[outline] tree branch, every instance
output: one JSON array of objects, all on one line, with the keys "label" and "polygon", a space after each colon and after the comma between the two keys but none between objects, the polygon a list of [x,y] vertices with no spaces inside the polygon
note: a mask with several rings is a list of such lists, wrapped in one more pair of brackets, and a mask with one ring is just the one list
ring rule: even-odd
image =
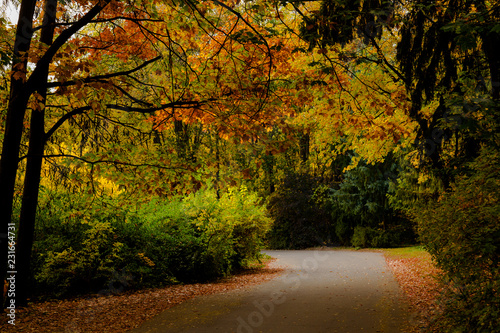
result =
[{"label": "tree branch", "polygon": [[67,113],[60,118],[59,119],[50,129],[46,134],[45,133],[44,140],[45,144],[48,140],[59,127],[64,124],[65,121],[76,115],[81,114],[86,111],[90,110],[92,108],[89,106],[85,106],[73,110]]},{"label": "tree branch", "polygon": [[407,85],[408,81],[404,76],[395,66],[390,63],[384,55],[383,52],[373,36],[371,36],[365,33],[365,35],[369,37],[372,43],[376,49],[377,50],[377,54],[379,58],[398,78],[399,79]]},{"label": "tree branch", "polygon": [[[172,108],[184,108],[188,109],[195,108],[199,108],[208,102],[216,100],[214,99],[209,99],[204,101],[177,101],[169,103],[162,104],[158,106],[148,107],[145,108],[130,106],[114,104],[107,104],[105,108],[129,112],[148,113],[152,113],[161,110]],[[50,129],[45,135],[44,138],[45,142],[50,138],[59,127],[63,125],[65,121],[76,115],[81,114],[92,109],[90,106],[84,106],[75,109],[67,113],[60,118]]]},{"label": "tree branch", "polygon": [[178,101],[162,104],[158,106],[151,107],[145,108],[129,106],[124,105],[112,104],[107,104],[106,107],[112,109],[124,111],[129,112],[148,113],[152,113],[161,110],[171,108],[184,108],[188,109],[195,108],[200,108],[204,104],[211,101],[215,101],[215,99],[210,99],[203,101]]},{"label": "tree branch", "polygon": [[118,165],[133,167],[152,167],[160,169],[171,170],[188,170],[190,169],[179,167],[168,167],[156,164],[146,163],[141,163],[137,164],[133,163],[114,160],[101,160],[103,159],[92,161],[75,155],[63,154],[55,154],[51,155],[45,155],[42,157],[46,159],[51,158],[72,158],[76,159],[93,166],[97,164],[102,164],[100,163]]},{"label": "tree branch", "polygon": [[269,55],[269,69],[268,71],[266,95],[258,109],[255,113],[254,116],[261,111],[264,106],[265,102],[269,97],[269,88],[271,79],[271,75],[273,64],[273,59],[271,49],[265,37],[260,33],[256,30],[257,29],[244,18],[242,14],[236,11],[227,5],[217,0],[211,0],[216,4],[224,8],[233,14],[245,23],[245,25],[249,27],[263,42],[267,50],[267,54]]},{"label": "tree branch", "polygon": [[89,83],[105,79],[109,79],[114,77],[123,76],[129,75],[137,71],[162,58],[162,56],[158,56],[154,58],[144,62],[140,65],[130,70],[107,74],[90,77],[85,78],[81,80],[73,80],[62,82],[49,82],[47,85],[48,88],[65,87],[78,84],[77,82]]},{"label": "tree branch", "polygon": [[93,7],[79,20],[62,32],[55,40],[38,62],[27,82],[26,86],[28,90],[28,94],[31,95],[36,89],[37,83],[43,80],[42,76],[45,68],[47,68],[52,61],[53,57],[62,46],[67,43],[70,38],[81,29],[91,22],[112,0],[101,0]]},{"label": "tree branch", "polygon": [[[137,18],[133,18],[124,16],[118,16],[113,18],[103,19],[92,20],[88,23],[90,24],[101,23],[112,22],[116,20],[126,20],[137,23],[140,22],[163,22],[163,20],[157,19],[145,18],[141,19]],[[56,27],[63,26],[70,26],[78,22],[60,22],[53,25]],[[43,28],[43,24],[34,28],[33,31],[35,31],[39,30]]]}]

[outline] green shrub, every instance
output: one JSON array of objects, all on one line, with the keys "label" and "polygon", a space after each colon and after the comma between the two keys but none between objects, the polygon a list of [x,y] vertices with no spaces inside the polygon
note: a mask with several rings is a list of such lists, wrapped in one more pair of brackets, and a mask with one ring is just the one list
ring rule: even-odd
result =
[{"label": "green shrub", "polygon": [[106,291],[117,274],[125,274],[130,278],[125,285],[130,288],[152,287],[179,282],[204,281],[229,274],[249,262],[259,258],[262,241],[270,226],[270,220],[256,195],[243,188],[231,189],[218,200],[215,191],[205,189],[187,197],[168,201],[156,198],[134,210],[119,208],[115,200],[95,202],[93,206],[87,204],[91,197],[44,193],[44,197],[38,218],[33,260],[33,273],[37,289],[58,296],[91,291]]},{"label": "green shrub", "polygon": [[355,225],[355,221],[351,219],[342,212],[337,210],[333,210],[332,215],[333,215],[335,230],[335,234],[338,240],[340,245],[344,246],[348,246],[351,242],[353,234],[353,226]]},{"label": "green shrub", "polygon": [[327,188],[320,183],[320,180],[308,174],[294,173],[290,173],[284,179],[276,191],[269,197],[268,204],[268,209],[273,220],[272,228],[268,236],[268,240],[270,248],[283,249],[297,249],[310,247],[330,243],[335,232],[331,229],[331,216],[327,202]]},{"label": "green shrub", "polygon": [[351,242],[352,246],[359,248],[366,248],[370,247],[377,248],[386,248],[399,246],[401,243],[401,239],[400,232],[394,229],[392,230],[387,230],[377,229],[369,227],[364,227],[359,225],[354,228],[354,230]]},{"label": "green shrub", "polygon": [[[115,237],[113,222],[108,214],[100,219],[89,211],[87,201],[89,197],[84,195],[56,194],[42,190],[35,231],[32,260],[32,279],[36,291],[43,290],[46,294],[61,295],[94,290],[106,282],[113,274],[120,262],[119,256],[123,245]],[[100,211],[101,215],[106,211]]]},{"label": "green shrub", "polygon": [[368,234],[371,229],[366,227],[356,226],[354,229],[353,235],[351,240],[352,246],[364,248],[369,246]]},{"label": "green shrub", "polygon": [[442,300],[443,314],[434,322],[439,330],[453,332],[500,332],[500,180],[500,154],[497,149],[484,148],[478,158],[470,165],[470,175],[457,178],[450,190],[443,193],[435,200],[418,200],[410,211],[417,223],[421,240],[445,274],[444,279],[445,292]]},{"label": "green shrub", "polygon": [[356,247],[391,247],[413,242],[415,237],[411,221],[400,214],[391,204],[388,194],[393,182],[399,172],[399,166],[388,156],[385,161],[371,165],[362,162],[356,167],[346,172],[342,181],[337,188],[331,190],[331,209],[337,237],[341,244],[346,245],[351,244]]},{"label": "green shrub", "polygon": [[263,238],[269,229],[271,220],[266,216],[265,208],[259,204],[259,200],[256,194],[248,193],[247,187],[243,186],[239,189],[230,189],[217,201],[215,191],[203,192],[191,199],[187,211],[195,217],[194,222],[200,234],[204,251],[201,255],[205,272],[212,272],[211,275],[216,276],[224,275],[237,268],[244,266],[245,262],[259,257]]},{"label": "green shrub", "polygon": [[232,188],[227,193],[223,195],[219,202],[221,211],[221,220],[226,221],[226,225],[232,225],[232,246],[234,252],[231,259],[231,263],[234,268],[240,268],[245,266],[247,262],[260,258],[260,251],[263,246],[263,241],[271,225],[271,220],[268,216],[264,206],[261,205],[257,193],[249,193],[247,188],[243,186],[238,190]]},{"label": "green shrub", "polygon": [[77,290],[82,291],[87,291],[92,290],[110,280],[116,268],[116,264],[121,261],[119,255],[123,244],[113,241],[114,230],[109,222],[82,222],[83,225],[88,225],[84,233],[81,243],[77,243],[61,251],[56,251],[50,250],[42,255],[44,263],[36,276],[37,281],[43,286],[45,286],[57,295],[60,295]]}]

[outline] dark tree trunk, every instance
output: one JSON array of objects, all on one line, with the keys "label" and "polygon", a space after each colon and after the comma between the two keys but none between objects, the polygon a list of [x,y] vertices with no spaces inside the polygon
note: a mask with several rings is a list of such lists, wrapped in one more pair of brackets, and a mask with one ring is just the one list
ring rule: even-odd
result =
[{"label": "dark tree trunk", "polygon": [[220,140],[219,136],[215,131],[215,149],[216,169],[216,175],[215,179],[216,195],[217,199],[221,199],[220,190],[220,153],[219,142]]},{"label": "dark tree trunk", "polygon": [[16,249],[17,272],[18,274],[16,282],[16,304],[21,306],[26,305],[26,301],[31,292],[29,285],[30,277],[30,266],[35,224],[40,178],[44,148],[44,110],[38,111],[34,110],[31,115],[29,146],[22,201],[17,244]]},{"label": "dark tree trunk", "polygon": [[[29,171],[25,178],[25,191],[23,201],[22,213],[19,234],[21,245],[9,244],[7,236],[12,217],[15,183],[18,168],[20,147],[24,126],[24,119],[29,99],[33,92],[38,92],[44,100],[46,89],[48,68],[57,50],[62,46],[79,30],[87,24],[106,7],[110,0],[103,0],[94,5],[82,18],[71,25],[59,35],[53,46],[49,48],[39,61],[27,80],[27,59],[20,56],[29,51],[33,34],[32,21],[37,0],[22,0],[14,44],[11,83],[0,165],[0,278],[3,282],[9,269],[9,277],[15,274],[16,282],[16,292],[18,292],[23,279],[27,279],[26,272],[27,266],[29,272],[29,256],[31,249],[33,234],[34,219],[36,212],[37,197],[40,175],[39,170],[45,141],[43,123],[43,113],[37,114],[33,113],[31,126],[35,133],[30,134],[29,160]],[[16,272],[16,266],[7,266],[7,253],[17,246],[16,259],[21,261],[22,280],[17,281],[20,274]],[[44,23],[54,21],[57,0],[46,0]],[[53,37],[53,26],[46,23],[41,32],[41,41],[50,45]],[[5,306],[3,293],[0,293],[0,305]],[[22,293],[27,293],[24,288]],[[21,299],[16,296],[16,301]]]},{"label": "dark tree trunk", "polygon": [[307,133],[302,133],[299,140],[299,152],[302,163],[304,164],[308,161],[309,157],[310,139],[310,135]]},{"label": "dark tree trunk", "polygon": [[[30,268],[36,216],[39,189],[45,142],[45,130],[44,126],[45,106],[40,110],[32,110],[31,114],[29,144],[22,202],[16,256],[18,271],[16,303],[21,306],[26,305],[27,299],[30,295],[32,291],[30,287]],[[56,14],[57,0],[45,0],[43,26],[40,38],[41,42],[48,45],[52,44]],[[42,98],[41,102],[45,105],[47,89],[48,66],[42,70],[43,81],[39,83],[38,93]]]},{"label": "dark tree trunk", "polygon": [[483,49],[485,53],[487,58],[490,71],[492,88],[491,94],[493,100],[498,101],[500,98],[500,57],[497,48],[500,42],[500,35],[492,32],[483,38]]},{"label": "dark tree trunk", "polygon": [[[498,46],[500,42],[500,33],[491,29],[484,29],[481,33],[481,37],[482,41],[481,45],[487,61],[490,73],[490,77],[492,86],[491,94],[493,101],[498,101],[500,98],[500,57],[498,53]],[[479,10],[485,13],[488,19],[487,23],[492,25],[497,23],[500,10],[497,6],[492,9],[490,9],[486,6],[485,1],[481,1],[475,4]]]},{"label": "dark tree trunk", "polygon": [[185,123],[181,120],[174,120],[174,131],[176,136],[177,154],[183,161],[188,162],[196,163],[197,159],[196,154],[201,143],[202,125],[189,124]]},{"label": "dark tree trunk", "polygon": [[[9,99],[0,164],[0,258],[0,281],[4,281],[7,271],[7,263],[8,243],[7,239],[9,222],[11,222],[13,206],[15,183],[17,173],[21,140],[24,126],[23,125],[24,118],[29,98],[29,90],[25,82],[26,76],[27,59],[19,56],[30,49],[32,34],[32,22],[36,0],[22,0],[14,44],[13,74],[11,78],[11,82]],[[0,304],[3,310],[4,304],[3,293],[0,293]],[[8,271],[15,271],[15,267],[9,267]]]},{"label": "dark tree trunk", "polygon": [[271,194],[275,192],[275,183],[274,170],[275,160],[274,156],[270,153],[268,154],[263,156],[263,167],[266,175],[268,187],[269,194]]},{"label": "dark tree trunk", "polygon": [[177,153],[179,158],[185,161],[188,160],[189,140],[187,125],[182,122],[182,120],[174,120],[174,130],[176,137]]}]

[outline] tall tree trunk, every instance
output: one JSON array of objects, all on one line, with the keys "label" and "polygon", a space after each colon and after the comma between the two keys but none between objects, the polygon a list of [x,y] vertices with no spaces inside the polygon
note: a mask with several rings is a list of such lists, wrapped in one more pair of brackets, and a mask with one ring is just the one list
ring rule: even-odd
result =
[{"label": "tall tree trunk", "polygon": [[275,179],[274,172],[275,158],[273,154],[272,156],[272,152],[263,156],[263,167],[266,177],[268,189],[268,194],[271,194],[275,192]]},{"label": "tall tree trunk", "polygon": [[189,136],[187,126],[182,120],[174,120],[174,132],[176,136],[177,155],[181,160],[186,161],[188,160],[189,140]]},{"label": "tall tree trunk", "polygon": [[[11,222],[13,206],[15,182],[18,168],[20,146],[23,130],[23,122],[29,98],[29,93],[25,83],[26,77],[27,59],[20,56],[30,49],[32,34],[32,23],[36,0],[23,0],[21,3],[14,44],[13,56],[14,55],[12,68],[13,72],[11,79],[9,99],[0,164],[0,258],[0,281],[4,281],[7,271],[7,263],[8,243],[7,239],[9,222]],[[4,306],[3,293],[0,293],[0,303],[2,310]],[[15,271],[15,267],[9,267],[9,271]]]},{"label": "tall tree trunk", "polygon": [[221,199],[220,192],[220,152],[219,143],[220,139],[218,134],[219,133],[215,132],[215,146],[216,171],[215,183],[216,189],[216,195],[217,199]]},{"label": "tall tree trunk", "polygon": [[[18,278],[16,281],[17,296],[15,302],[19,305],[26,305],[27,299],[31,293],[30,282],[30,267],[37,207],[43,157],[45,142],[45,130],[44,126],[45,106],[47,91],[48,65],[42,71],[43,82],[39,82],[38,94],[42,97],[43,107],[39,110],[32,110],[31,114],[29,144],[20,219],[16,255],[16,259],[18,263]],[[41,31],[40,41],[48,45],[52,44],[54,32],[54,25],[56,17],[57,0],[45,0],[44,9],[43,27]]]},{"label": "tall tree trunk", "polygon": [[[487,60],[490,73],[490,78],[492,86],[491,94],[492,98],[495,102],[498,102],[500,98],[500,58],[498,54],[498,46],[500,42],[500,33],[489,28],[481,31],[480,35],[482,40],[481,46]],[[491,3],[493,8],[490,8],[486,5],[487,1],[478,1],[475,5],[480,11],[486,14],[487,23],[492,25],[499,22],[497,22],[500,14],[500,9]]]},{"label": "tall tree trunk", "polygon": [[500,42],[500,34],[491,32],[488,34],[484,34],[483,39],[483,50],[486,55],[490,71],[491,82],[492,86],[491,95],[493,100],[496,101],[500,100],[500,59],[497,48]]},{"label": "tall tree trunk", "polygon": [[305,132],[300,134],[299,143],[299,153],[302,164],[306,164],[309,158],[310,150],[310,137],[309,133]]},{"label": "tall tree trunk", "polygon": [[[23,132],[23,122],[29,99],[31,94],[37,90],[43,97],[46,90],[48,68],[57,50],[67,42],[75,33],[86,25],[106,7],[111,0],[103,0],[95,4],[85,15],[62,32],[54,43],[55,47],[51,47],[38,62],[27,82],[27,59],[20,57],[29,51],[33,34],[32,21],[37,0],[21,0],[20,11],[14,44],[13,61],[10,92],[0,166],[0,218],[0,278],[2,282],[6,276],[7,268],[15,273],[15,267],[7,267],[7,256],[9,245],[7,237],[12,216],[15,182],[18,167],[20,146]],[[33,175],[28,184],[29,189],[25,194],[32,197],[23,201],[24,210],[23,225],[29,229],[29,219],[34,226],[34,212],[29,213],[28,207],[34,206],[36,211],[36,196],[31,195],[36,187],[38,193],[39,176]],[[38,133],[29,138],[34,144],[29,153],[31,157],[38,155],[42,157],[44,144],[43,125],[43,114],[34,116],[32,126],[38,129]],[[20,232],[24,250],[19,251],[22,257],[26,256],[26,248],[30,243],[29,230]],[[41,36],[50,36],[50,41],[54,37],[51,24],[43,26]],[[55,19],[55,6],[46,9],[46,18]],[[30,163],[30,173],[36,173],[37,168],[35,160]],[[0,304],[4,306],[3,293],[0,293]],[[56,4],[57,2],[47,0],[47,3]],[[34,143],[38,137],[42,142]],[[41,148],[41,154],[37,153]],[[46,37],[41,37],[47,41]]]}]

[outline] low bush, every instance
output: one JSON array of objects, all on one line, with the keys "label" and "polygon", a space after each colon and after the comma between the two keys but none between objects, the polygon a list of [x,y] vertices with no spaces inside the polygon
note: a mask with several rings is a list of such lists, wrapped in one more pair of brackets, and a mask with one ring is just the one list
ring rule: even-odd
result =
[{"label": "low bush", "polygon": [[388,196],[391,187],[399,172],[399,166],[388,156],[385,161],[373,164],[368,164],[361,161],[358,166],[346,172],[342,181],[337,187],[332,189],[330,193],[331,207],[336,234],[340,243],[344,245],[352,245],[356,247],[392,247],[414,242],[415,237],[412,222],[403,216],[392,206]]},{"label": "low bush", "polygon": [[204,281],[226,275],[260,257],[263,237],[269,229],[270,221],[257,196],[243,188],[231,189],[218,200],[214,191],[203,190],[183,199],[166,201],[156,198],[134,210],[127,207],[119,207],[114,200],[102,201],[89,207],[90,197],[45,193],[38,219],[33,259],[33,275],[36,288],[46,294],[61,296],[92,291],[110,291],[109,285],[119,276],[126,276],[126,281],[121,283],[127,287],[139,288],[156,286],[179,282]]},{"label": "low bush", "polygon": [[369,227],[364,227],[357,225],[354,229],[353,235],[351,241],[352,246],[359,248],[387,248],[400,246],[402,242],[401,234],[403,230],[400,228],[395,227],[390,230],[377,229]]},{"label": "low bush", "polygon": [[421,239],[439,267],[444,271],[444,280],[445,292],[442,299],[443,313],[435,320],[436,330],[451,332],[500,332],[500,182],[500,153],[497,149],[485,148],[474,162],[469,164],[470,173],[457,178],[450,190],[441,193],[437,200],[419,200],[409,210],[418,224],[419,232]]},{"label": "low bush", "polygon": [[272,228],[268,235],[268,244],[271,248],[282,249],[298,249],[328,244],[334,236],[334,232],[331,227],[331,216],[328,205],[327,194],[327,188],[320,183],[318,179],[308,174],[294,173],[290,173],[284,179],[273,194],[268,198],[268,209],[273,220]]},{"label": "low bush", "polygon": [[323,245],[337,245],[361,247],[392,247],[415,242],[414,228],[412,222],[392,206],[388,197],[390,187],[398,175],[399,167],[390,157],[385,161],[371,165],[361,161],[358,166],[344,173],[342,180],[336,184],[322,184],[319,179],[305,173],[289,173],[280,184],[277,190],[268,198],[268,209],[273,220],[272,228],[268,236],[269,246],[278,249],[297,249]]},{"label": "low bush", "polygon": [[85,290],[91,290],[110,280],[116,268],[122,261],[119,255],[123,244],[113,240],[114,230],[109,222],[89,222],[83,221],[82,225],[88,225],[83,233],[81,242],[59,251],[49,250],[44,253],[39,254],[43,260],[43,264],[40,268],[35,278],[45,290],[49,290],[56,295],[61,295],[68,292],[72,292],[82,288]]}]

